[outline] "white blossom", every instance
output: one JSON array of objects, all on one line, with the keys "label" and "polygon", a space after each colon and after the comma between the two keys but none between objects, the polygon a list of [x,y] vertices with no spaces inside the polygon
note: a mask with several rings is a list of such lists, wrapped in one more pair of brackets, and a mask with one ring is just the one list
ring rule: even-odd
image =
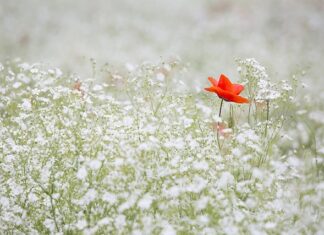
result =
[{"label": "white blossom", "polygon": [[146,194],[139,200],[138,205],[141,209],[146,209],[150,208],[150,207],[152,203],[154,198],[150,195],[148,194]]},{"label": "white blossom", "polygon": [[88,173],[85,167],[81,167],[78,171],[77,174],[77,178],[81,180],[85,179],[86,178]]}]

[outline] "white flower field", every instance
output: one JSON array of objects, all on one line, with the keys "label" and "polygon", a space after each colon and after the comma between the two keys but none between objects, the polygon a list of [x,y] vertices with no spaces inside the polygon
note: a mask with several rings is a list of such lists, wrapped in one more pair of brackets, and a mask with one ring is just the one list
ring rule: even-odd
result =
[{"label": "white flower field", "polygon": [[0,234],[162,234],[167,235],[184,234],[324,234],[324,82],[319,60],[323,59],[324,19],[320,12],[323,8],[319,1],[249,1],[167,1],[163,3],[155,1],[141,0],[137,3],[128,0],[116,1],[5,1],[0,0],[0,226]]}]

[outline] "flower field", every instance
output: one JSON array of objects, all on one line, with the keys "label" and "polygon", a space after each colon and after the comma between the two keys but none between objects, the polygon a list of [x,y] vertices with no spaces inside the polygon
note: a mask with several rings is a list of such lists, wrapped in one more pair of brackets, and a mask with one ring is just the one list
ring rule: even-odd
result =
[{"label": "flower field", "polygon": [[265,69],[254,59],[238,60],[241,81],[249,92],[250,103],[239,105],[225,101],[222,119],[218,115],[219,98],[202,90],[196,93],[181,91],[181,83],[176,79],[182,68],[178,63],[144,64],[126,75],[113,73],[108,68],[103,73],[110,81],[99,85],[90,80],[81,82],[65,75],[58,69],[46,69],[40,65],[12,62],[1,65],[1,160],[0,222],[2,231],[8,233],[39,233],[132,234],[232,234],[278,234],[321,233],[323,214],[323,175],[324,133],[322,112],[309,110],[308,106],[303,107],[296,97],[298,87],[285,81],[275,85],[268,81]]},{"label": "flower field", "polygon": [[[254,1],[255,5],[227,2],[192,1],[192,5],[180,1],[168,11],[169,17],[158,15],[159,10],[145,0],[145,7],[132,4],[125,0],[120,3],[111,3],[112,9],[117,9],[124,14],[129,12],[132,20],[120,16],[110,9],[115,29],[99,9],[108,3],[97,1],[99,14],[93,16],[99,24],[79,25],[74,15],[87,16],[89,3],[51,2],[32,0],[38,24],[28,32],[16,22],[34,22],[33,18],[23,10],[27,3],[15,4],[9,1],[0,7],[1,31],[0,94],[0,234],[161,234],[165,235],[186,234],[313,234],[322,235],[324,231],[324,105],[323,76],[315,60],[322,58],[320,41],[324,30],[314,33],[323,23],[318,17],[315,4],[296,3],[290,16],[300,20],[306,16],[313,20],[292,28],[273,45],[270,39],[278,34],[275,22],[258,1]],[[260,9],[249,16],[255,19],[262,16],[252,27],[240,22],[241,27],[252,28],[263,37],[252,36],[247,40],[224,27],[237,25],[241,16],[254,9]],[[43,34],[42,24],[65,26],[76,31],[57,29],[63,43],[59,45],[49,29]],[[99,25],[108,30],[98,34],[99,44],[87,44],[88,34],[94,33]],[[161,53],[181,55],[154,59],[168,38],[174,43]],[[132,21],[136,27],[144,26],[156,34],[149,39],[131,26]],[[84,31],[83,38],[69,45],[71,38],[81,27]],[[177,36],[171,37],[178,29],[173,23],[179,9],[187,9],[179,14],[180,29]],[[222,10],[229,21],[224,22],[212,15]],[[155,19],[154,24],[163,28],[148,27],[145,17]],[[80,55],[90,58],[93,51],[98,60],[80,61]],[[47,17],[54,13],[46,10],[50,5],[55,13],[62,13],[60,18]],[[269,32],[263,34],[262,25],[271,25]],[[65,14],[72,5],[78,13]],[[298,34],[300,41],[287,43]],[[120,54],[113,50],[111,45],[118,45]],[[286,42],[288,47],[284,50],[277,50]],[[18,12],[15,18],[7,12]],[[111,55],[105,64],[107,50]],[[10,24],[18,26],[11,32]],[[195,23],[193,32],[190,26],[191,21]],[[56,49],[62,47],[66,53]],[[21,39],[13,40],[19,34]],[[207,9],[208,15],[201,14]],[[279,9],[289,9],[284,5]],[[268,8],[271,2],[265,1]],[[191,35],[187,42],[186,35]]]}]

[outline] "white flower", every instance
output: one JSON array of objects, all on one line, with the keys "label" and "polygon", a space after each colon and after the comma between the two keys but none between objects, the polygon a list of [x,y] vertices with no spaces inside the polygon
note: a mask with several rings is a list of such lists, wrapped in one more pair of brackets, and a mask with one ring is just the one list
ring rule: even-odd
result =
[{"label": "white flower", "polygon": [[19,82],[15,82],[13,85],[13,88],[17,89],[18,88],[23,84]]},{"label": "white flower", "polygon": [[234,217],[236,222],[240,223],[245,217],[245,215],[239,210],[235,210],[234,213]]},{"label": "white flower", "polygon": [[187,128],[191,126],[194,121],[194,120],[189,118],[183,117],[182,119],[184,127]]},{"label": "white flower", "polygon": [[220,179],[218,180],[218,184],[217,184],[219,188],[224,188],[233,184],[234,182],[234,178],[232,174],[228,172],[223,172]]},{"label": "white flower", "polygon": [[168,141],[164,144],[165,146],[165,147],[169,148],[173,148],[173,147],[179,150],[183,149],[185,147],[185,143],[183,139],[184,138],[176,138],[176,139]]},{"label": "white flower", "polygon": [[85,220],[80,220],[76,223],[76,227],[80,230],[83,230],[87,225],[87,221]]},{"label": "white flower", "polygon": [[210,220],[208,216],[204,215],[201,215],[197,217],[197,219],[200,223],[204,224],[208,224]]},{"label": "white flower", "polygon": [[186,188],[187,191],[197,193],[201,192],[207,185],[207,183],[208,181],[199,176],[194,176],[193,180],[192,180],[193,182],[192,183],[187,185]]},{"label": "white flower", "polygon": [[125,215],[121,214],[119,214],[115,219],[115,225],[117,228],[118,229],[122,229],[126,224],[126,219]]},{"label": "white flower", "polygon": [[148,209],[152,203],[153,199],[154,199],[151,195],[147,194],[145,194],[142,199],[140,199],[138,203],[138,207],[140,207],[142,209]]},{"label": "white flower", "polygon": [[156,78],[158,81],[163,82],[165,79],[165,75],[161,73],[158,73],[156,76]]},{"label": "white flower", "polygon": [[176,197],[181,193],[181,189],[177,186],[172,186],[172,187],[165,191],[165,194],[169,197]]},{"label": "white flower", "polygon": [[130,72],[135,70],[136,68],[136,66],[130,63],[126,63],[125,66],[128,71],[130,71]]},{"label": "white flower", "polygon": [[212,109],[210,107],[203,105],[205,104],[197,103],[196,106],[201,112],[204,116],[205,117],[209,117],[212,112]]},{"label": "white flower", "polygon": [[176,231],[170,224],[166,224],[166,226],[165,224],[161,233],[161,235],[176,235]]},{"label": "white flower", "polygon": [[258,85],[256,97],[255,99],[258,100],[274,100],[280,97],[281,95],[279,91],[273,86],[275,85],[266,80],[261,80],[263,79],[259,80],[257,85]]},{"label": "white flower", "polygon": [[83,196],[82,200],[82,204],[88,205],[88,204],[96,199],[97,195],[97,191],[94,189],[89,189],[85,195]]},{"label": "white flower", "polygon": [[251,198],[248,198],[245,203],[246,203],[246,206],[251,209],[255,208],[257,204],[255,200]]},{"label": "white flower", "polygon": [[111,223],[111,218],[107,217],[105,218],[104,218],[98,221],[98,225],[101,226],[107,225]]},{"label": "white flower", "polygon": [[218,116],[218,113],[217,115],[213,115],[212,120],[213,118],[213,121],[217,123],[221,123],[222,122],[222,118]]},{"label": "white flower", "polygon": [[87,171],[85,167],[81,167],[78,171],[77,174],[77,178],[81,180],[85,179],[87,176]]},{"label": "white flower", "polygon": [[207,170],[209,169],[209,165],[206,161],[202,160],[203,161],[198,161],[194,162],[193,167],[194,169],[201,170]]},{"label": "white flower", "polygon": [[45,227],[49,229],[49,230],[54,232],[55,230],[55,224],[53,220],[49,219],[45,219],[44,223],[43,223]]},{"label": "white flower", "polygon": [[131,126],[133,123],[133,118],[132,117],[128,117],[128,116],[124,118],[123,121],[124,125],[127,126]]},{"label": "white flower", "polygon": [[107,192],[105,192],[102,197],[102,200],[111,204],[113,204],[117,202],[117,196],[114,194]]},{"label": "white flower", "polygon": [[55,74],[56,78],[57,78],[61,77],[63,73],[59,68],[55,68]]},{"label": "white flower", "polygon": [[103,89],[101,85],[97,84],[93,86],[92,90],[95,91],[99,91]]},{"label": "white flower", "polygon": [[264,178],[264,174],[263,173],[260,169],[256,168],[254,168],[252,173],[253,177],[254,177],[261,180]]},{"label": "white flower", "polygon": [[5,197],[0,197],[0,204],[2,208],[8,208],[10,206],[10,202],[9,198]]},{"label": "white flower", "polygon": [[28,200],[31,202],[35,202],[39,199],[38,198],[34,193],[30,193],[28,196]]},{"label": "white flower", "polygon": [[28,84],[29,83],[31,79],[24,74],[23,73],[19,73],[17,76],[17,79],[22,82],[26,84]]},{"label": "white flower", "polygon": [[32,107],[30,100],[26,99],[23,99],[22,108],[27,111],[29,111],[33,108]]},{"label": "white flower", "polygon": [[98,170],[101,166],[101,161],[94,159],[96,160],[91,160],[88,164],[89,167],[93,170]]},{"label": "white flower", "polygon": [[320,124],[324,124],[324,111],[322,111],[316,110],[318,111],[313,111],[310,113],[309,114],[309,118],[314,121]]},{"label": "white flower", "polygon": [[209,198],[207,197],[202,197],[197,201],[195,202],[195,206],[197,210],[201,210],[205,209],[209,201]]}]

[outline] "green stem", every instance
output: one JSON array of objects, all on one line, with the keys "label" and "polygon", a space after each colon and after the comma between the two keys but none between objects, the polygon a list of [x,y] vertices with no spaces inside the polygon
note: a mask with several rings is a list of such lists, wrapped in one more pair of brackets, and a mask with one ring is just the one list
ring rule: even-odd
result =
[{"label": "green stem", "polygon": [[[220,124],[218,120],[217,123],[217,141],[219,149],[221,152],[221,148],[219,136],[219,124]],[[219,110],[219,115],[218,115],[220,119],[221,117],[221,115],[223,103],[223,99],[221,99],[221,102]]]},{"label": "green stem", "polygon": [[251,107],[251,103],[249,104],[248,113],[248,122],[250,126],[251,124],[250,117]]},{"label": "green stem", "polygon": [[269,119],[269,114],[270,106],[269,108],[270,104],[270,101],[268,100],[266,100],[267,108],[267,113],[266,118],[267,118],[266,122],[265,131],[265,138],[267,136],[267,132]]},{"label": "green stem", "polygon": [[317,155],[317,146],[316,139],[316,135],[315,131],[313,136],[314,140],[314,148],[315,162],[317,177],[319,180],[319,169]]},{"label": "green stem", "polygon": [[217,116],[221,117],[222,107],[223,103],[223,99],[221,99],[221,102],[219,111],[219,115]]},{"label": "green stem", "polygon": [[228,127],[233,129],[235,125],[234,114],[234,108],[232,104],[230,106],[230,116],[229,120]]}]

